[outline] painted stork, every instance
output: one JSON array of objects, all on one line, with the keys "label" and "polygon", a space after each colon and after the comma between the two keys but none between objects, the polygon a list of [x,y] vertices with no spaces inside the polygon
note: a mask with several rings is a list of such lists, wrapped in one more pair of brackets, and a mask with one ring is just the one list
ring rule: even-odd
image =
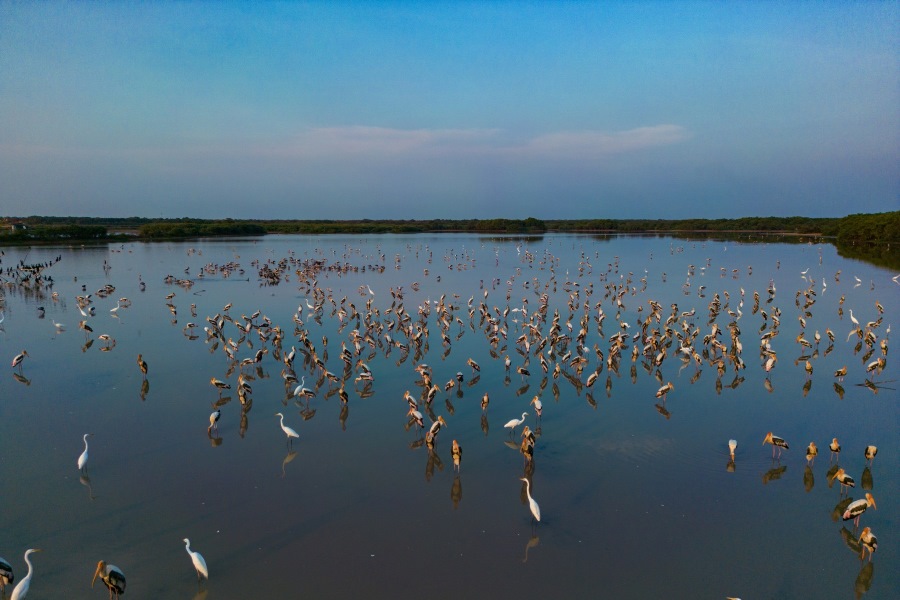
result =
[{"label": "painted stork", "polygon": [[768,432],[763,442],[763,446],[766,443],[772,444],[773,448],[773,458],[775,458],[775,452],[776,446],[778,449],[778,459],[781,455],[782,449],[789,449],[789,445],[782,437],[774,436],[772,432]]},{"label": "painted stork", "polygon": [[126,581],[123,571],[114,565],[108,564],[101,559],[98,564],[92,580],[92,588],[99,577],[109,590],[109,596],[111,600],[114,593],[116,598],[125,593],[126,585]]}]

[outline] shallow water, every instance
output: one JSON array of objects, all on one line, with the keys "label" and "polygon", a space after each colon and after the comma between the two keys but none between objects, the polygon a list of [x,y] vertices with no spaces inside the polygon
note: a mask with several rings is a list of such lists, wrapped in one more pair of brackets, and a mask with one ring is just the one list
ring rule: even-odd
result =
[{"label": "shallow water", "polygon": [[[30,598],[94,598],[107,592],[89,587],[96,561],[106,559],[126,572],[129,598],[358,597],[726,597],[896,597],[898,464],[896,352],[888,352],[884,371],[866,373],[900,307],[894,273],[838,256],[829,245],[687,241],[666,237],[602,237],[561,235],[526,238],[453,235],[295,236],[85,247],[6,248],[1,267],[62,258],[43,273],[54,277],[53,289],[3,285],[0,340],[7,371],[0,379],[0,554],[24,577],[23,550],[38,547]],[[675,331],[699,329],[695,350],[711,330],[709,305],[717,293],[723,307],[714,320],[730,348],[729,322],[739,325],[744,370],[683,362],[676,341],[658,367],[652,354],[632,361],[633,337],[658,301],[662,319],[647,328],[660,331],[677,303]],[[372,323],[396,321],[390,290],[400,288],[413,326],[420,320],[419,307],[442,297],[455,308],[444,344],[434,305],[427,319],[427,348],[386,351],[382,332],[375,349],[364,343],[360,355],[375,377],[369,388],[340,360],[341,341],[355,354],[351,330],[365,331],[365,303],[371,299]],[[274,344],[226,322],[223,335],[237,343],[237,361],[267,348],[260,364],[240,369],[202,329],[229,302],[236,321],[257,311],[284,331],[283,350],[298,349],[293,370],[318,394],[306,404],[287,394]],[[849,543],[854,525],[833,515],[841,490],[827,478],[831,437],[843,445],[839,461],[856,481],[853,499],[870,489],[878,505],[861,516],[881,542],[870,566]],[[429,408],[447,421],[430,452],[406,416],[405,390],[421,398],[415,365],[428,362],[441,389]],[[525,321],[546,291],[549,310],[539,332],[546,337],[555,310],[572,342],[542,349],[551,372],[543,374],[534,344],[528,353],[528,378],[514,372],[527,360],[518,339]],[[313,297],[289,264],[280,285],[262,285],[257,267],[290,258],[348,265],[354,269],[318,272],[316,284],[334,299],[315,314],[305,306]],[[350,401],[342,406],[335,385],[303,354],[293,319],[299,307],[303,330],[329,371],[342,378]],[[538,436],[533,461],[527,464],[504,424],[524,412]],[[620,321],[630,325],[616,372],[604,365],[592,389],[583,384],[598,365],[595,343],[606,357]],[[582,374],[567,365],[556,379],[552,368],[566,350],[578,355],[574,339],[586,310],[589,317]],[[770,342],[779,359],[767,375],[758,347],[777,307],[781,312],[778,334]],[[873,353],[851,333],[850,308],[862,324],[879,321]],[[478,309],[481,300],[508,335],[492,348]],[[212,578],[199,586],[182,540],[205,556]],[[208,416],[221,397],[209,378],[229,381],[217,431],[207,435]],[[80,330],[76,295],[92,294],[91,335]],[[240,372],[252,377],[252,407],[243,411],[234,389]],[[791,443],[779,462],[761,442],[768,430]],[[533,524],[521,478],[529,475],[543,520]],[[300,437],[288,446],[274,413],[281,411]],[[362,315],[341,323],[336,310],[344,296]],[[808,350],[795,341],[806,318],[805,339],[820,331],[823,340]],[[90,454],[86,476],[75,465],[89,431]],[[795,303],[798,291],[815,290],[807,317]],[[198,276],[204,265],[240,264],[226,278],[220,270]],[[449,454],[453,438],[464,450],[458,475]],[[864,473],[866,444],[880,447],[873,467]],[[820,456],[806,469],[805,447],[815,440]],[[606,286],[627,284],[620,308]],[[8,364],[23,348],[30,354],[19,371]],[[140,352],[150,367],[146,385],[135,361]],[[539,421],[528,402],[537,394],[545,406]],[[837,393],[834,371],[846,364],[849,372]],[[664,402],[654,395],[669,380],[675,386]],[[191,288],[165,282],[166,275],[193,280]],[[442,388],[459,371],[465,380],[449,392]],[[729,465],[728,438],[739,441],[735,461]],[[595,320],[598,301],[605,315],[601,336]],[[752,311],[754,290],[768,319]],[[470,356],[482,366],[476,378],[465,362]],[[108,283],[116,290],[104,299],[95,292]],[[132,305],[110,313],[122,296]],[[487,391],[491,404],[483,414],[480,399]],[[392,330],[393,339],[410,345],[406,335]]]}]

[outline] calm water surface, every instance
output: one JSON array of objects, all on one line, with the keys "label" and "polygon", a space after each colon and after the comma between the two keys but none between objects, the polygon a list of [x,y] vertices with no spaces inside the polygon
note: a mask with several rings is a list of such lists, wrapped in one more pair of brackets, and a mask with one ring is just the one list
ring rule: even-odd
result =
[{"label": "calm water surface", "polygon": [[[811,244],[692,242],[663,237],[599,238],[569,235],[506,239],[461,234],[393,236],[291,236],[98,247],[6,248],[2,267],[62,258],[44,273],[54,278],[52,290],[3,285],[0,337],[5,373],[0,379],[0,554],[24,577],[23,550],[40,547],[29,598],[100,598],[106,589],[89,589],[96,561],[106,559],[126,572],[129,598],[566,597],[663,598],[896,598],[898,593],[898,436],[897,351],[888,352],[884,369],[866,372],[900,307],[895,273],[837,256],[833,247]],[[852,525],[834,512],[843,497],[828,477],[831,438],[841,441],[840,465],[856,480],[853,499],[870,490],[878,505],[861,516],[881,542],[872,564],[860,562]],[[226,321],[222,338],[234,341],[236,362],[267,349],[260,363],[242,369],[223,352],[228,342],[208,336],[202,328],[229,303],[236,323],[258,311],[283,332],[282,347]],[[439,415],[447,421],[430,452],[407,416],[406,390],[419,400],[426,427]],[[522,414],[538,434],[533,461],[527,463],[504,423]],[[299,402],[282,378],[282,355],[296,347],[294,370],[317,395]],[[657,349],[631,360],[655,301],[661,310],[644,331],[672,344],[657,365]],[[555,314],[570,343],[517,345],[523,331],[547,337]],[[185,537],[205,556],[212,578],[199,586],[183,543]],[[320,311],[310,287],[295,272],[310,259],[325,267],[313,277],[326,296]],[[428,363],[441,390],[426,408],[415,366]],[[346,405],[300,341],[303,332],[327,369],[345,382]],[[398,328],[396,291],[402,288],[405,326],[429,331],[418,347]],[[768,375],[759,351],[761,334],[776,330],[770,342],[778,360]],[[769,430],[791,443],[779,462],[761,442]],[[678,352],[686,326],[703,358],[699,367]],[[76,296],[89,294],[96,312],[82,332]],[[521,477],[528,476],[543,519],[533,524]],[[702,343],[715,324],[725,349],[721,375],[714,363],[723,354]],[[76,468],[84,433],[93,433],[86,476]],[[234,390],[242,371],[252,387],[251,404],[243,407]],[[849,310],[876,339],[871,349],[852,332]],[[274,413],[281,411],[300,437],[289,448]],[[743,370],[732,359],[731,322],[739,328]],[[608,365],[613,334],[626,332],[618,364]],[[280,284],[266,286],[259,269],[285,267]],[[376,343],[355,350],[353,329],[365,336],[368,326]],[[218,432],[206,433],[213,404],[222,409]],[[464,450],[457,474],[449,450],[455,438]],[[821,451],[809,470],[804,450],[813,440]],[[862,452],[869,443],[880,453],[868,471]],[[479,307],[482,302],[497,325],[497,344]],[[359,381],[358,359],[369,365],[374,382]],[[150,367],[146,384],[135,360],[140,352]],[[20,372],[9,363],[24,348],[29,352]],[[545,406],[540,421],[529,402],[537,394]],[[655,393],[666,381],[675,385],[663,403]],[[443,326],[436,308],[441,299],[451,314]],[[587,361],[580,374],[569,363],[582,352]],[[341,342],[351,351],[353,366],[345,370]],[[211,376],[232,384],[220,397]],[[738,440],[735,462],[729,463],[728,439]],[[849,374],[839,385],[833,373],[846,364]],[[582,351],[575,338],[588,315]],[[710,319],[710,304],[717,295],[722,308]],[[105,299],[96,292],[109,283],[116,289]],[[410,349],[386,345],[385,332]],[[599,367],[597,382],[589,389],[584,382]],[[546,317],[535,320],[545,293]],[[444,392],[459,371],[464,381]],[[124,296],[131,306],[110,312]],[[482,366],[474,377],[467,358]],[[514,372],[527,363],[529,377]]]}]

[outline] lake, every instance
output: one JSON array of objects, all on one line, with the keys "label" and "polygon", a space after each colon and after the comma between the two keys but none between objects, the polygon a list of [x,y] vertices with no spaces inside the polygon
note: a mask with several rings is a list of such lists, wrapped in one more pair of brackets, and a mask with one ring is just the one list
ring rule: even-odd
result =
[{"label": "lake", "polygon": [[[898,573],[898,408],[896,353],[880,348],[900,308],[900,286],[891,271],[838,256],[833,246],[813,243],[684,240],[665,236],[535,236],[421,235],[289,236],[87,246],[4,248],[0,344],[6,364],[0,383],[0,554],[24,577],[23,551],[39,547],[29,598],[105,598],[104,586],[89,587],[98,559],[115,564],[126,573],[128,598],[452,598],[498,597],[725,598],[897,597]],[[830,476],[839,463],[856,482],[851,499],[870,491],[878,506],[863,513],[858,530],[840,518],[846,495]],[[17,284],[9,267],[54,262],[42,271],[52,282]],[[446,422],[431,443],[408,415],[407,390],[417,403],[426,431],[439,416]],[[868,525],[882,543],[871,562],[860,560],[857,538]],[[211,578],[199,584],[182,538],[205,557]],[[790,444],[778,460],[763,439],[770,430]],[[425,363],[437,388],[429,403],[417,367]],[[531,460],[520,451],[524,424],[536,433]],[[540,507],[541,521],[532,520],[523,476]],[[295,397],[292,372],[315,396]],[[86,472],[75,465],[90,432]],[[457,473],[451,453],[453,439],[464,449]],[[288,443],[276,413],[300,436]],[[805,447],[816,442],[820,453],[808,467]],[[879,454],[867,468],[864,447],[878,445]],[[512,432],[503,425],[525,412],[525,421]],[[217,428],[208,430],[210,412],[220,410]],[[24,349],[29,354],[18,368],[9,363]],[[836,436],[843,450],[832,456],[828,445]],[[136,361],[139,353],[149,366],[146,380]],[[531,402],[536,395],[544,406],[539,419]],[[250,390],[238,397],[239,375]],[[211,377],[232,386],[219,391]],[[728,439],[738,441],[733,462]],[[292,370],[284,358],[294,348]]]}]

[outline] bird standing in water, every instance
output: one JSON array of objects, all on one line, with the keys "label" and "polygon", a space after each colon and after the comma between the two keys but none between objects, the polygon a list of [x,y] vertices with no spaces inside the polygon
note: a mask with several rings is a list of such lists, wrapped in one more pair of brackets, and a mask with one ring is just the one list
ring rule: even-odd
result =
[{"label": "bird standing in water", "polygon": [[183,541],[187,552],[191,558],[194,567],[197,573],[198,579],[198,583],[202,578],[209,579],[208,569],[204,557],[198,552],[190,550],[190,540],[186,537]]},{"label": "bird standing in water", "polygon": [[455,439],[452,441],[451,456],[454,464],[454,468],[458,473],[460,470],[461,459],[462,451],[461,447]]},{"label": "bird standing in water", "polygon": [[788,443],[782,438],[777,436],[774,436],[772,432],[768,432],[762,444],[768,443],[772,444],[773,448],[773,458],[775,458],[775,452],[776,446],[778,449],[778,456],[780,459],[782,449],[789,449]]},{"label": "bird standing in water", "polygon": [[23,600],[26,596],[29,590],[31,581],[33,574],[33,566],[29,558],[29,555],[41,551],[40,549],[28,549],[23,556],[28,568],[26,576],[16,585],[9,600]]},{"label": "bird standing in water", "polygon": [[124,574],[119,568],[114,565],[108,564],[101,559],[98,564],[92,580],[92,588],[99,576],[101,580],[109,590],[110,599],[112,599],[114,593],[116,598],[125,593],[126,586],[126,582]]},{"label": "bird standing in water", "polygon": [[536,521],[540,522],[541,518],[540,513],[540,509],[538,504],[531,495],[530,490],[530,481],[526,478],[521,478],[521,481],[525,482],[526,486],[526,492],[529,503],[529,507],[531,512],[533,516]]}]

